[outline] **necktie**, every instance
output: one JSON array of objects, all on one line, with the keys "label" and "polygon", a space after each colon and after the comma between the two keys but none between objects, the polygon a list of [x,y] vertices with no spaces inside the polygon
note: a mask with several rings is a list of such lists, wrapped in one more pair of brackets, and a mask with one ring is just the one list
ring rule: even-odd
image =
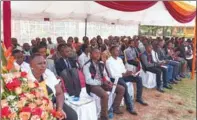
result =
[{"label": "necktie", "polygon": [[136,48],[134,48],[137,58],[139,57],[139,54]]},{"label": "necktie", "polygon": [[148,55],[148,62],[151,63],[152,61],[152,56],[150,55]]},{"label": "necktie", "polygon": [[68,69],[72,68],[71,67],[68,59],[66,59],[66,64]]}]

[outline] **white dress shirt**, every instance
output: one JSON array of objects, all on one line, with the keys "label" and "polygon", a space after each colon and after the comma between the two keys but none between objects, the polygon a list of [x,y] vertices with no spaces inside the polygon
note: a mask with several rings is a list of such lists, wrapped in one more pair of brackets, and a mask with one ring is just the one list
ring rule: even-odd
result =
[{"label": "white dress shirt", "polygon": [[122,77],[122,74],[125,73],[126,73],[126,69],[121,58],[117,57],[117,59],[116,59],[111,56],[106,62],[106,67],[110,77],[112,78],[121,77]]},{"label": "white dress shirt", "polygon": [[52,49],[56,49],[56,45],[52,43],[53,44],[47,44],[47,47],[50,51]]},{"label": "white dress shirt", "polygon": [[82,68],[87,61],[90,60],[90,55],[88,54],[87,56],[84,52],[78,57],[78,61],[80,65],[80,68]]},{"label": "white dress shirt", "polygon": [[29,73],[31,70],[31,68],[29,64],[25,62],[24,62],[20,65],[18,65],[15,61],[14,64],[15,67],[20,67],[21,72],[24,72]]}]

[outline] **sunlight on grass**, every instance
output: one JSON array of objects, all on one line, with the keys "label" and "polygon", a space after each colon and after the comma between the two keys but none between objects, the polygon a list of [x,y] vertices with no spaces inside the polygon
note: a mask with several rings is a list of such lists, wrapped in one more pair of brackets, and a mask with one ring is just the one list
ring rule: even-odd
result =
[{"label": "sunlight on grass", "polygon": [[179,83],[180,84],[174,85],[173,90],[167,90],[167,93],[174,95],[176,95],[182,98],[183,100],[183,101],[187,103],[187,106],[184,106],[188,108],[196,109],[196,80],[185,79],[183,80]]}]

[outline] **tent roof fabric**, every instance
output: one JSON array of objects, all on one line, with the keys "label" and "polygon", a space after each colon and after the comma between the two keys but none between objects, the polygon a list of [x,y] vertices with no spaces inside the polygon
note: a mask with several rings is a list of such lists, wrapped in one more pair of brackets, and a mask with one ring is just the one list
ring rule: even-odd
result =
[{"label": "tent roof fabric", "polygon": [[110,24],[112,23],[119,24],[136,24],[149,25],[170,26],[194,26],[195,22],[195,20],[189,23],[183,24],[180,23],[175,20],[169,13],[166,9],[162,1],[157,2],[156,4],[149,8],[141,11],[135,12],[124,12],[111,9],[101,5],[93,1],[11,1],[12,17],[13,19],[30,20],[44,20],[44,18],[50,18],[51,21],[69,20],[71,19],[84,21],[87,17],[89,23],[90,22],[102,22]]}]

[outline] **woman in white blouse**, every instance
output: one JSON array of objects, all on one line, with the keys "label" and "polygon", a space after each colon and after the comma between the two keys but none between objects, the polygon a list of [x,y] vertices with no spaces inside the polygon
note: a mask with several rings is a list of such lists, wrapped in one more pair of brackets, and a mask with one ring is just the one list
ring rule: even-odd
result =
[{"label": "woman in white blouse", "polygon": [[53,94],[53,98],[52,100],[53,104],[56,104],[56,108],[58,112],[59,111],[63,113],[63,115],[61,119],[59,120],[78,120],[77,115],[75,111],[64,103],[64,95],[60,82],[55,76],[49,69],[46,69],[46,60],[42,55],[38,54],[35,54],[31,56],[30,62],[31,72],[29,74],[30,78],[34,81],[38,81],[40,84],[44,82],[48,95],[49,95]]}]

